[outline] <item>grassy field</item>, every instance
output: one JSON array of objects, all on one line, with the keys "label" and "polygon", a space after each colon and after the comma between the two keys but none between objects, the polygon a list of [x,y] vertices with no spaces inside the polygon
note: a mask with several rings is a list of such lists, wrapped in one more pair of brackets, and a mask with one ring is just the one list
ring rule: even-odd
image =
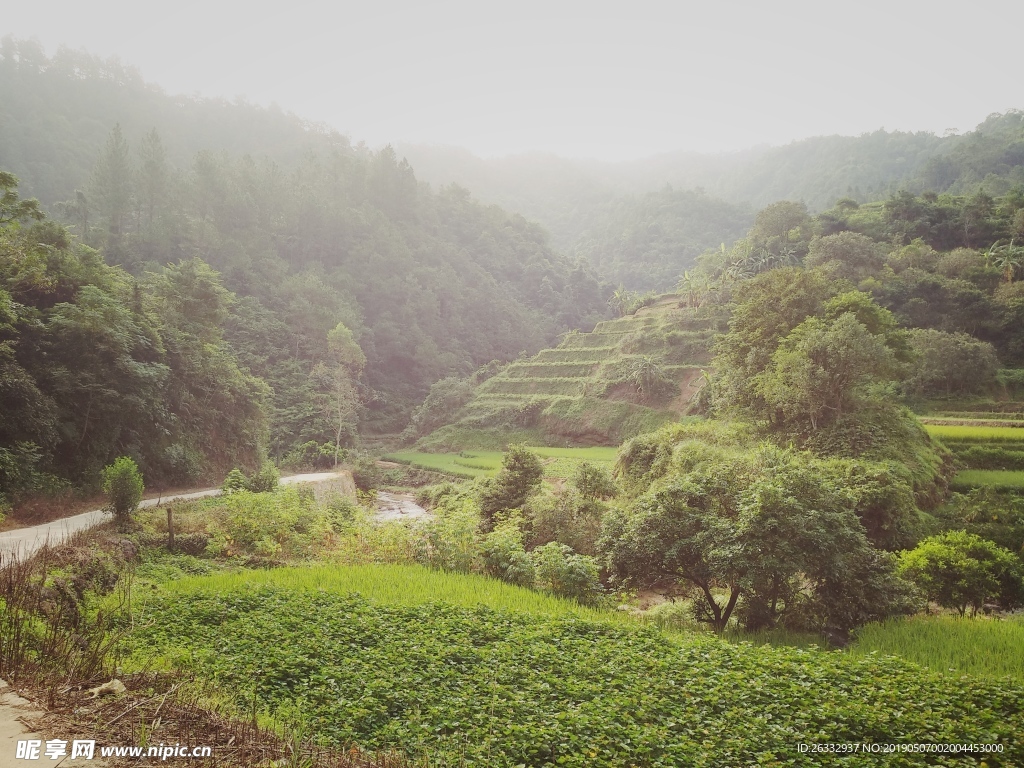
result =
[{"label": "grassy field", "polygon": [[[130,666],[178,667],[210,682],[236,711],[303,725],[310,737],[332,743],[397,749],[416,757],[429,755],[432,766],[571,766],[580,768],[821,765],[820,756],[798,752],[798,743],[833,741],[998,743],[1005,751],[988,765],[1024,765],[1024,688],[1010,682],[939,676],[899,659],[727,643],[715,638],[676,639],[652,628],[580,619],[578,610],[530,593],[496,592],[469,577],[384,567],[360,570],[277,570],[249,576],[220,575],[175,581],[139,602],[127,640]],[[934,755],[903,754],[898,764],[883,754],[858,756],[857,765],[960,765],[962,760],[936,761]]]},{"label": "grassy field", "polygon": [[857,640],[850,650],[851,654],[862,656],[873,653],[896,655],[942,673],[960,673],[980,677],[995,678],[1009,676],[1024,684],[1024,619],[989,620],[984,618],[964,619],[947,616],[919,617],[896,619],[863,627],[857,633]]},{"label": "grassy field", "polygon": [[[411,451],[400,451],[385,455],[384,459],[412,466],[468,478],[495,475],[500,468],[503,453],[499,451],[464,451],[460,453],[445,453],[441,454]],[[530,449],[542,457],[546,478],[567,478],[582,460],[610,468],[615,459],[618,448],[611,447],[567,448],[538,447]]]}]

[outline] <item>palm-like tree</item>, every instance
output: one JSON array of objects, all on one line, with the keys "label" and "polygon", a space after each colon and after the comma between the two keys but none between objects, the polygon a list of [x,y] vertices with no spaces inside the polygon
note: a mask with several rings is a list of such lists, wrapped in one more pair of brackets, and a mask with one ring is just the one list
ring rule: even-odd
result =
[{"label": "palm-like tree", "polygon": [[621,284],[614,292],[609,302],[619,315],[620,317],[624,317],[629,311],[636,297],[635,293],[627,290]]},{"label": "palm-like tree", "polygon": [[1013,239],[1007,244],[994,243],[985,254],[986,264],[990,264],[1001,270],[1007,283],[1012,283],[1016,270],[1024,264],[1024,247],[1015,246]]},{"label": "palm-like tree", "polygon": [[634,386],[638,394],[645,399],[649,396],[658,382],[666,378],[664,371],[655,361],[652,357],[644,355],[636,358],[630,362],[627,375],[629,380]]}]

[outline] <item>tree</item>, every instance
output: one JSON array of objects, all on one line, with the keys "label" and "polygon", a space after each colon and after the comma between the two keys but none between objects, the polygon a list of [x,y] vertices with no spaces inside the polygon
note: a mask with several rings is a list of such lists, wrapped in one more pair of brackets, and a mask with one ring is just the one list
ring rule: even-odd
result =
[{"label": "tree", "polygon": [[1005,283],[1012,283],[1017,270],[1024,264],[1024,247],[1016,246],[1012,238],[1009,243],[997,243],[992,245],[986,253],[986,260],[1003,272]]},{"label": "tree", "polygon": [[964,333],[949,333],[932,329],[914,329],[909,332],[910,344],[918,356],[911,376],[904,384],[907,390],[919,396],[945,396],[987,393],[995,387],[999,360],[992,345]]},{"label": "tree", "polygon": [[717,338],[715,367],[718,372],[715,397],[724,408],[746,409],[759,407],[760,397],[755,387],[754,378],[767,368],[781,340],[808,317],[820,315],[826,300],[837,293],[836,285],[822,271],[793,268],[783,268],[770,271],[740,285],[734,290],[735,304],[729,324],[729,332]]},{"label": "tree", "polygon": [[480,502],[484,528],[490,529],[495,513],[505,510],[521,509],[529,497],[541,483],[543,475],[543,467],[539,457],[523,444],[510,445],[502,459],[502,468],[495,477],[486,483],[480,494]]},{"label": "tree", "polygon": [[667,390],[673,390],[674,386],[672,381],[657,362],[651,357],[646,355],[639,355],[629,360],[627,370],[628,381],[632,384],[640,398],[646,401]]},{"label": "tree", "polygon": [[737,611],[744,625],[753,630],[783,621],[794,625],[845,630],[895,610],[901,592],[893,580],[893,564],[873,548],[851,506],[848,490],[828,465],[807,456],[765,445],[745,452],[694,442],[676,445],[669,467],[633,502],[608,513],[599,546],[607,569],[619,582],[639,586],[680,583],[690,587],[696,618],[722,632]]},{"label": "tree", "polygon": [[859,233],[844,231],[812,240],[804,264],[809,268],[820,266],[825,267],[835,278],[848,279],[855,283],[878,272],[884,265],[879,245],[870,238]]},{"label": "tree", "polygon": [[120,124],[116,124],[101,154],[93,175],[91,199],[97,203],[107,229],[107,256],[119,262],[125,255],[124,237],[127,233],[134,196],[134,173],[131,162],[129,146],[122,133]]},{"label": "tree", "polygon": [[37,199],[21,199],[16,191],[20,180],[11,173],[0,170],[0,227],[6,227],[16,222],[31,220],[40,221],[44,216]]},{"label": "tree", "polygon": [[805,432],[808,426],[811,432],[840,419],[858,406],[860,400],[870,397],[869,386],[875,383],[896,378],[898,368],[895,355],[882,338],[869,332],[853,313],[844,313],[832,321],[815,318],[809,318],[784,339],[773,356],[770,366],[758,376],[755,385],[766,404],[768,416],[773,422],[790,426],[798,432]]},{"label": "tree", "polygon": [[956,610],[962,617],[970,607],[973,615],[989,601],[997,601],[1005,608],[1011,608],[1020,603],[1024,594],[1020,561],[1007,550],[976,535],[961,531],[952,531],[924,539],[915,549],[902,553],[899,565],[900,573],[917,585],[926,599],[946,608]]},{"label": "tree", "polygon": [[319,363],[313,368],[312,376],[320,388],[321,407],[333,426],[335,433],[335,467],[339,461],[342,439],[346,429],[354,427],[359,401],[356,383],[366,363],[366,359],[351,331],[343,323],[339,323],[328,334],[329,361]]},{"label": "tree", "polygon": [[616,487],[609,473],[603,468],[586,461],[582,461],[577,465],[569,479],[569,483],[583,498],[595,500],[605,500],[615,495],[617,491]]},{"label": "tree", "polygon": [[755,244],[763,246],[770,246],[776,243],[784,243],[789,242],[799,236],[794,231],[808,224],[811,220],[805,203],[782,200],[768,205],[757,214],[750,235]]},{"label": "tree", "polygon": [[144,492],[144,485],[142,476],[135,461],[128,457],[120,457],[102,471],[102,489],[108,496],[108,503],[106,510],[112,513],[119,527],[123,529],[127,528]]},{"label": "tree", "polygon": [[485,569],[492,576],[513,584],[530,587],[534,586],[535,574],[534,564],[524,546],[520,518],[513,517],[496,525],[493,531],[484,538],[481,548],[481,554]]},{"label": "tree", "polygon": [[533,550],[530,554],[534,569],[537,586],[560,596],[574,599],[583,604],[594,603],[601,594],[598,566],[594,558],[575,553],[569,546],[554,541]]}]

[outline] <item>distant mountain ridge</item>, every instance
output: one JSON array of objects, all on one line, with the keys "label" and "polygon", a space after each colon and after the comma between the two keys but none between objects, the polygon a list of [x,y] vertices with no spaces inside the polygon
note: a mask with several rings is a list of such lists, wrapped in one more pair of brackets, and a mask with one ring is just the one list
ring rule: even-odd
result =
[{"label": "distant mountain ridge", "polygon": [[[617,197],[661,189],[667,184],[684,189],[698,188],[728,203],[758,208],[781,199],[804,201],[813,212],[826,209],[845,196],[864,203],[885,198],[897,191],[969,194],[981,189],[998,196],[1024,181],[1024,112],[1015,109],[993,114],[969,133],[941,137],[929,132],[877,131],[856,136],[819,136],[776,147],[757,147],[739,152],[711,155],[688,152],[665,153],[634,161],[607,163],[594,160],[573,160],[539,153],[483,160],[463,149],[410,144],[395,147],[417,169],[419,177],[435,184],[459,183],[485,201],[494,202],[538,221],[553,233],[555,246],[568,247],[601,215],[599,209]],[[553,190],[560,191],[561,205],[549,205]],[[556,183],[549,181],[557,170]]]}]

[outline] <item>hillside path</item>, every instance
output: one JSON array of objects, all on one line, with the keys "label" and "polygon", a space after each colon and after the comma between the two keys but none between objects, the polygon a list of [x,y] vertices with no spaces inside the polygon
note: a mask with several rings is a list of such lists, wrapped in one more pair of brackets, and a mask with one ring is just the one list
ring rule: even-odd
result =
[{"label": "hillside path", "polygon": [[[52,544],[61,543],[74,533],[93,527],[109,517],[109,513],[102,510],[94,510],[39,525],[0,533],[0,559],[12,556],[19,558],[28,557],[48,542]],[[142,500],[139,508],[149,508],[168,502],[200,498],[219,495],[221,489],[207,489]],[[317,483],[342,477],[348,474],[343,472],[319,472],[293,475],[281,478],[280,483],[286,485],[301,483]]]}]

